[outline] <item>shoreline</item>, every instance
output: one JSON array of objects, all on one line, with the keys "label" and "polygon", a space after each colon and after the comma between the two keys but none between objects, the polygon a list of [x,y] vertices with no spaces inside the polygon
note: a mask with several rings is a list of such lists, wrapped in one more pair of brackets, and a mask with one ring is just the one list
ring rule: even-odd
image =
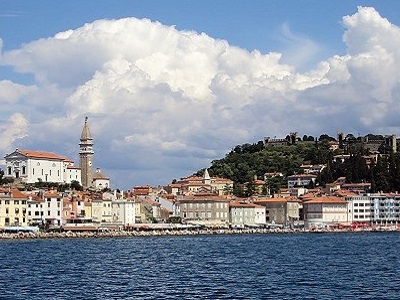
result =
[{"label": "shoreline", "polygon": [[188,236],[211,235],[237,235],[244,234],[248,235],[255,234],[302,234],[325,233],[356,233],[379,232],[399,232],[400,228],[396,227],[382,227],[378,228],[341,229],[323,229],[315,230],[293,229],[208,229],[186,230],[155,230],[115,231],[102,232],[84,231],[79,231],[75,232],[71,231],[57,232],[30,232],[0,233],[0,241],[5,240],[24,240],[47,239],[59,239],[92,238],[145,237],[168,236]]}]

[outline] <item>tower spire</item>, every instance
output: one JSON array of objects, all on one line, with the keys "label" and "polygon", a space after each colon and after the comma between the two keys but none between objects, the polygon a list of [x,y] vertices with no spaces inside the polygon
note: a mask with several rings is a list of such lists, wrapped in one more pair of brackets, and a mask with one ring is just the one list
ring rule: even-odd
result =
[{"label": "tower spire", "polygon": [[93,147],[93,140],[89,128],[88,121],[88,117],[85,117],[85,120],[80,139],[80,144],[79,142],[80,149],[79,153],[80,157],[81,179],[82,186],[87,188],[91,186],[93,181],[93,169],[92,165],[94,152]]},{"label": "tower spire", "polygon": [[92,139],[88,124],[88,118],[86,115],[84,125],[82,131],[80,140],[92,140]]}]

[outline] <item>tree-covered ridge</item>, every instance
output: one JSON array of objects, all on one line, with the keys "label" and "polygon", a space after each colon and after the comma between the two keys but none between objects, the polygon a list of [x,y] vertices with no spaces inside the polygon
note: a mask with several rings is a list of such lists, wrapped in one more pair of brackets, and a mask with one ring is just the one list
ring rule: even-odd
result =
[{"label": "tree-covered ridge", "polygon": [[[267,180],[265,190],[270,189],[275,190],[286,185],[286,176],[302,173],[301,164],[322,164],[326,166],[318,176],[316,184],[322,187],[340,177],[346,177],[346,182],[351,183],[371,182],[371,192],[391,192],[400,191],[400,154],[394,152],[383,144],[379,149],[379,153],[373,154],[360,143],[361,138],[356,138],[351,134],[347,135],[338,149],[332,150],[331,143],[337,140],[324,134],[317,139],[306,135],[295,144],[283,146],[266,147],[262,141],[252,144],[245,144],[236,146],[223,158],[212,161],[209,171],[210,175],[228,178],[235,182],[234,191],[236,195],[243,195],[245,183],[252,182],[256,176],[260,179],[264,179],[264,174],[278,172],[283,174],[285,178],[273,178]],[[371,139],[384,141],[384,137],[371,134],[367,136]],[[346,155],[346,160],[335,159],[338,155]]]}]

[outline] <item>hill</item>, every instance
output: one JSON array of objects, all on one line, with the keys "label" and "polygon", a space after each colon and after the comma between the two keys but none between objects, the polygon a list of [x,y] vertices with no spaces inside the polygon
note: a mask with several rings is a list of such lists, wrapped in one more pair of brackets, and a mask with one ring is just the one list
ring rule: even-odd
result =
[{"label": "hill", "polygon": [[[385,146],[384,139],[381,140],[382,144],[375,148],[380,150],[372,152],[364,143],[350,135],[351,139],[345,139],[340,142],[326,135],[321,135],[317,142],[307,136],[291,144],[284,145],[268,146],[262,140],[256,143],[239,145],[233,148],[224,158],[212,161],[211,166],[208,170],[211,176],[218,176],[231,179],[235,182],[234,193],[238,196],[247,196],[245,192],[246,183],[253,181],[255,177],[264,180],[265,173],[278,172],[284,174],[283,178],[273,178],[265,181],[266,188],[277,189],[286,185],[286,176],[303,173],[301,166],[307,164],[323,164],[324,168],[318,175],[316,185],[324,186],[340,177],[346,177],[346,182],[350,183],[371,182],[371,192],[381,191],[386,192],[400,191],[400,155],[391,148]],[[204,170],[198,170],[197,175],[202,174]],[[331,147],[335,143],[337,147]]]}]

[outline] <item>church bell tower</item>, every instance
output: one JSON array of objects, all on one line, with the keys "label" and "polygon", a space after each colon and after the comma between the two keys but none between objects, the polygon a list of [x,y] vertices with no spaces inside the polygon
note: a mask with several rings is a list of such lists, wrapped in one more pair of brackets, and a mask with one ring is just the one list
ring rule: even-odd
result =
[{"label": "church bell tower", "polygon": [[93,148],[93,140],[90,133],[88,122],[88,117],[86,117],[84,125],[82,131],[79,144],[80,148],[79,154],[80,156],[81,180],[82,186],[86,188],[91,186],[93,181],[93,166],[92,168],[94,151]]}]

